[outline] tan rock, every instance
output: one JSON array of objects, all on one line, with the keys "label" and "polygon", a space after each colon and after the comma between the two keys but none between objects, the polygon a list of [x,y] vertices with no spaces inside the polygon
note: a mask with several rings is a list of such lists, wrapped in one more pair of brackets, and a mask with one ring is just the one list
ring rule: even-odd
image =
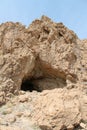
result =
[{"label": "tan rock", "polygon": [[19,97],[19,102],[23,102],[21,103],[28,101],[28,97],[29,98],[27,95],[22,95],[20,96]]},{"label": "tan rock", "polygon": [[[87,40],[80,40],[73,31],[70,30],[61,23],[54,23],[52,20],[45,16],[41,16],[43,18],[33,21],[31,25],[27,28],[19,23],[8,22],[0,25],[0,106],[10,100],[12,97],[11,95],[19,95],[16,99],[12,99],[14,110],[14,112],[16,108],[19,113],[20,104],[26,104],[26,107],[22,107],[22,113],[20,109],[20,113],[24,114],[24,117],[29,118],[29,115],[31,115],[31,120],[35,122],[43,130],[49,129],[55,130],[67,128],[68,129],[73,129],[75,125],[80,124],[81,120],[87,121]],[[1,130],[15,129],[9,126],[10,127],[1,126]],[[24,108],[28,109],[25,114],[23,113]],[[29,108],[32,113],[27,114]],[[3,116],[4,120],[6,118],[4,114]],[[19,114],[18,119],[22,116]],[[27,91],[27,95],[23,90]],[[18,126],[16,129],[21,129]],[[10,113],[6,113],[9,115]]]},{"label": "tan rock", "polygon": [[16,117],[13,115],[12,115],[8,117],[7,120],[7,122],[8,120],[10,124],[15,122],[16,121]]},{"label": "tan rock", "polygon": [[86,124],[85,124],[81,122],[80,125],[82,128],[86,129]]}]

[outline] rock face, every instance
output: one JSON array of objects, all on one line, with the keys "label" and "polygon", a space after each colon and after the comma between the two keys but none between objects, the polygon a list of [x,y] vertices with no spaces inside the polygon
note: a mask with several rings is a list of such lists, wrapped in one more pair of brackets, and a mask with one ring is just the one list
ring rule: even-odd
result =
[{"label": "rock face", "polygon": [[[32,103],[32,107],[31,120],[37,124],[42,130],[58,130],[67,128],[68,129],[73,129],[79,124],[87,121],[87,63],[87,40],[80,40],[74,32],[70,30],[61,23],[55,23],[45,16],[41,16],[43,18],[33,21],[31,25],[27,28],[19,23],[8,22],[0,25],[0,106],[9,101],[13,95],[20,95],[21,90],[24,91],[29,91],[24,93],[24,97],[19,101],[25,104],[26,100],[31,107]],[[26,94],[27,92],[29,96],[33,95],[31,102],[26,99]],[[33,93],[34,90],[37,93]]]}]

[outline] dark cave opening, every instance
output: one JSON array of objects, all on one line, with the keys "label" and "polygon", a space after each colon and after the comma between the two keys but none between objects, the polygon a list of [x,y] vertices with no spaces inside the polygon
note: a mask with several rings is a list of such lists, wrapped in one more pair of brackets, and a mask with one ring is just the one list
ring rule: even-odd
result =
[{"label": "dark cave opening", "polygon": [[33,78],[35,77],[31,78],[33,77],[29,78],[30,79],[26,78],[28,79],[23,79],[20,90],[25,91],[33,92],[34,91],[41,92],[45,90],[51,90],[57,88],[62,88],[66,86],[66,80],[60,78],[46,77]]},{"label": "dark cave opening", "polygon": [[21,90],[26,91],[30,91],[31,92],[33,91],[42,92],[38,89],[37,85],[36,87],[32,80],[26,79],[25,81],[24,79],[21,85]]}]

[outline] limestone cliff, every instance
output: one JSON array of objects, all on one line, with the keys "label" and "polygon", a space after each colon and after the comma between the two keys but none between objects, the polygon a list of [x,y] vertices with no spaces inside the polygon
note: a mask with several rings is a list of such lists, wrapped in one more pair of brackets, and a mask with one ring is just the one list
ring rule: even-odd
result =
[{"label": "limestone cliff", "polygon": [[[36,99],[33,101],[29,103],[33,105],[34,111],[32,108],[31,119],[43,130],[55,130],[67,128],[68,129],[74,129],[74,127],[81,123],[82,120],[87,121],[87,40],[80,40],[76,34],[71,30],[70,30],[61,23],[55,23],[49,18],[45,16],[41,16],[43,17],[34,21],[27,28],[20,23],[16,23],[8,22],[0,25],[0,105],[2,105],[11,99],[13,95],[20,95],[20,91],[28,91],[24,94],[28,93],[28,96],[33,94],[33,90],[34,91],[39,94],[34,95]],[[33,96],[32,99],[33,100]]]}]

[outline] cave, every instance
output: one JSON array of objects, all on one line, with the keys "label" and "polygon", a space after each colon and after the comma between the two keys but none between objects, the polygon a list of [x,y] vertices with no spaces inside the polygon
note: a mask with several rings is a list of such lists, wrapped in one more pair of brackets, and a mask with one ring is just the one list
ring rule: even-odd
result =
[{"label": "cave", "polygon": [[27,79],[25,80],[23,80],[21,86],[21,90],[24,91],[30,91],[30,92],[34,91],[41,92],[41,90],[39,90],[37,86],[33,83],[33,80]]},{"label": "cave", "polygon": [[42,92],[44,90],[51,90],[57,88],[62,88],[66,86],[67,84],[66,85],[66,80],[59,78],[45,77],[41,77],[37,78],[25,79],[22,81],[21,87],[21,90],[24,91],[34,92],[32,91]]}]

